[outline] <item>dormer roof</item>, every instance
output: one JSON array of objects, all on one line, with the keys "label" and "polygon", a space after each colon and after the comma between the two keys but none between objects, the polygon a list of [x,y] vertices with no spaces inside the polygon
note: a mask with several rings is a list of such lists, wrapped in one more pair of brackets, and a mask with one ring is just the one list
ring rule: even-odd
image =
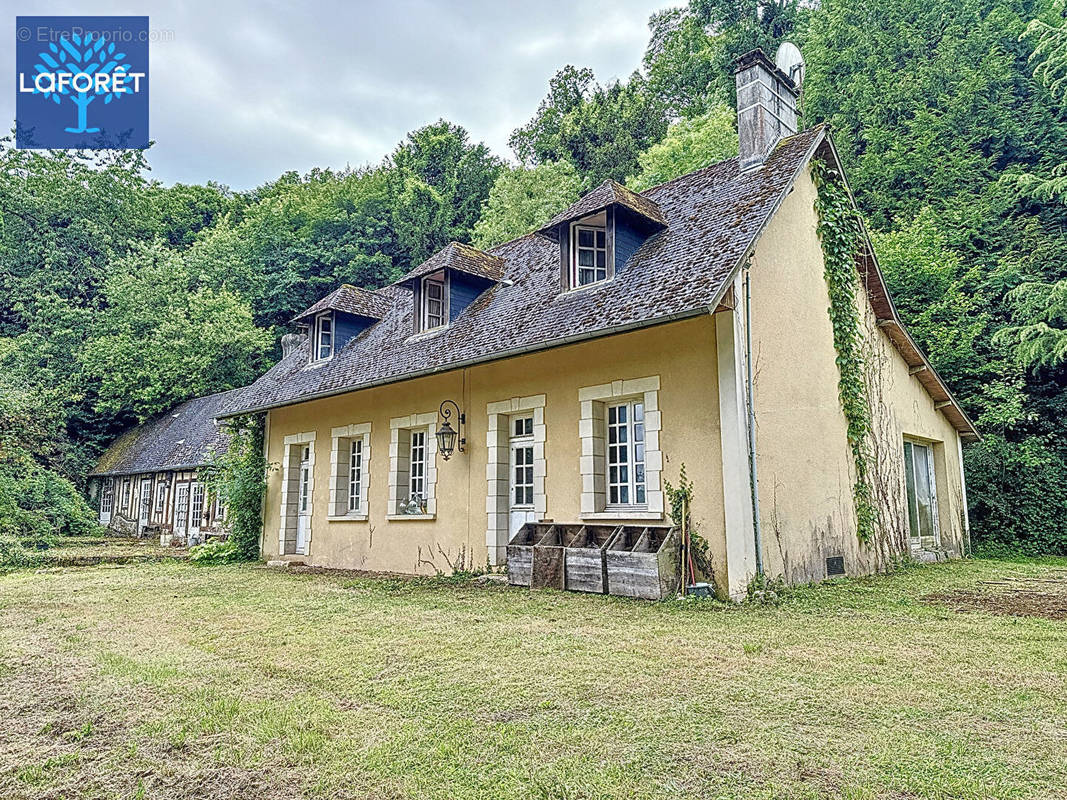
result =
[{"label": "dormer roof", "polygon": [[401,278],[398,284],[407,284],[417,279],[445,268],[495,282],[501,280],[506,264],[504,259],[477,249],[469,245],[457,242],[452,242]]},{"label": "dormer roof", "polygon": [[550,232],[562,223],[571,222],[601,211],[611,206],[622,206],[659,227],[667,227],[666,219],[658,204],[648,197],[636,193],[613,180],[608,179],[597,187],[580,198],[572,205],[557,215],[537,232],[544,233]]},{"label": "dormer roof", "polygon": [[377,321],[382,319],[388,312],[391,304],[389,299],[381,294],[348,284],[342,284],[340,287],[292,319],[292,323],[298,323],[325,311],[333,310]]}]

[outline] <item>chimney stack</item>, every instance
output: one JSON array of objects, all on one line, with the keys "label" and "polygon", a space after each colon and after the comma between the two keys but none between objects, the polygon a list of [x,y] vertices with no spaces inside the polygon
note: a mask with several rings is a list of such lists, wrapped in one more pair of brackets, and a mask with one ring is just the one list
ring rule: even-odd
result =
[{"label": "chimney stack", "polygon": [[780,70],[761,49],[755,49],[737,59],[735,74],[737,96],[740,168],[742,172],[761,166],[779,140],[797,134],[797,112],[798,86],[791,77]]},{"label": "chimney stack", "polygon": [[296,350],[307,338],[306,334],[298,333],[286,333],[281,338],[282,359],[286,357]]}]

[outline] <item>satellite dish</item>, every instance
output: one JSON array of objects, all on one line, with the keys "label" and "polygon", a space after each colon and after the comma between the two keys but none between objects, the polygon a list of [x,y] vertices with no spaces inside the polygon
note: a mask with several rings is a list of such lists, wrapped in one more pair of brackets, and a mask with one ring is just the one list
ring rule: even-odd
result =
[{"label": "satellite dish", "polygon": [[805,63],[799,48],[793,43],[786,41],[781,43],[776,53],[775,62],[777,68],[789,77],[799,90],[803,82],[805,70]]}]

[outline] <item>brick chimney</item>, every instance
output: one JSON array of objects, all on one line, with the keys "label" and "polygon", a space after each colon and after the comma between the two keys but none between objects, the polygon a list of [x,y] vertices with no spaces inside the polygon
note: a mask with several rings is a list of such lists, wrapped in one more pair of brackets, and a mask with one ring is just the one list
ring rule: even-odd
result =
[{"label": "brick chimney", "polygon": [[775,66],[760,48],[740,56],[736,63],[735,75],[737,95],[740,167],[742,172],[761,166],[778,141],[797,132],[797,110],[798,88],[794,81]]}]

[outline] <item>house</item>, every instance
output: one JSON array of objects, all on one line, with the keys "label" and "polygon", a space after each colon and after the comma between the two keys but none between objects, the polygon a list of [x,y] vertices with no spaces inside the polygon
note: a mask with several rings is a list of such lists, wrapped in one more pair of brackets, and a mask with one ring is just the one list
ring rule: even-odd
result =
[{"label": "house", "polygon": [[759,568],[793,583],[875,571],[900,557],[941,558],[960,553],[968,536],[961,442],[977,437],[974,426],[901,324],[867,240],[857,255],[857,299],[870,410],[870,482],[880,521],[878,537],[863,543],[857,535],[856,463],[849,445],[815,205],[814,164],[841,167],[829,133],[823,126],[796,133],[796,86],[758,50],[738,65],[740,156],[638,194],[608,180],[537,231],[484,252],[453,242],[393,285],[374,292],[343,285],[294,320],[305,333],[276,366],[239,394],[222,415],[265,414],[267,460],[279,466],[269,477],[262,544],[264,557],[321,566],[417,573],[505,561],[505,544],[524,522],[651,524],[668,521],[667,484],[677,482],[683,465],[695,488],[691,518],[708,545],[716,584],[722,593],[740,597]]},{"label": "house", "polygon": [[198,471],[207,465],[213,452],[225,452],[228,442],[225,428],[215,420],[237,393],[229,391],[190,400],[163,414],[124,433],[102,454],[90,476],[90,493],[97,503],[100,524],[120,531],[139,534],[158,533],[162,545],[202,543],[207,534],[220,532],[225,510],[221,499],[213,496],[199,477]]}]

